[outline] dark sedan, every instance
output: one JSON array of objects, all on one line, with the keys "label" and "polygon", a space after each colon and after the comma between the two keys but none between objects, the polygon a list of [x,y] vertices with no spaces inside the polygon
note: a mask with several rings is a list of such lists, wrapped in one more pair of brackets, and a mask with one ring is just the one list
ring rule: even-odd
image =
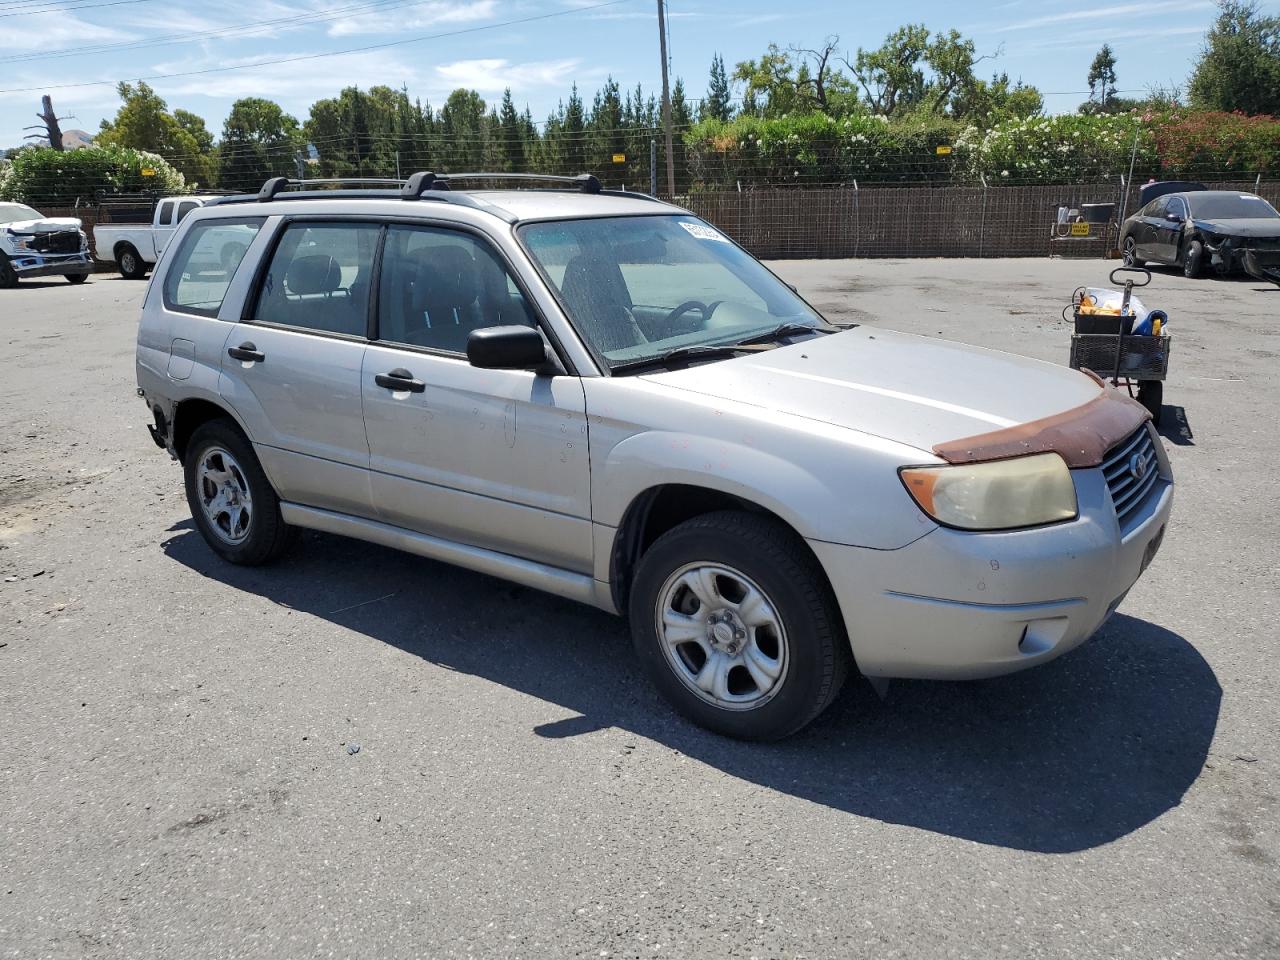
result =
[{"label": "dark sedan", "polygon": [[[1265,200],[1253,194],[1237,191],[1207,190],[1196,184],[1149,184],[1140,196],[1145,205],[1125,220],[1119,236],[1125,264],[1140,266],[1150,262],[1182,266],[1185,276],[1197,277],[1209,269],[1223,275],[1243,269],[1260,278],[1280,283],[1280,214]],[[1160,187],[1173,186],[1173,191],[1160,191]]]}]

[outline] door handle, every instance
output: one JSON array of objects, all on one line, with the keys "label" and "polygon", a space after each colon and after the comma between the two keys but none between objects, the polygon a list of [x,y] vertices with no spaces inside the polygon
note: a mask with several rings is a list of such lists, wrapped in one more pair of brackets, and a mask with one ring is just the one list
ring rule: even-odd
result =
[{"label": "door handle", "polygon": [[246,362],[263,362],[265,359],[265,354],[257,350],[254,343],[247,341],[236,347],[228,348],[228,355],[235,359]]},{"label": "door handle", "polygon": [[388,373],[376,375],[374,379],[377,385],[397,392],[421,393],[425,391],[425,383],[414,378],[412,373],[403,368],[396,368]]}]

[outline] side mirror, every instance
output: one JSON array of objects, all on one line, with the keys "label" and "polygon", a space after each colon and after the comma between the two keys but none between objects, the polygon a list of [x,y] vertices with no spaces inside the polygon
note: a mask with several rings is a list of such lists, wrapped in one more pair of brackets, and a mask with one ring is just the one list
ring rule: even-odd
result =
[{"label": "side mirror", "polygon": [[476,367],[490,369],[535,369],[544,367],[547,361],[547,351],[542,335],[537,329],[520,325],[506,325],[473,330],[468,337],[467,356],[470,364]]},{"label": "side mirror", "polygon": [[1178,223],[1183,222],[1183,217],[1175,212],[1169,212],[1165,214],[1165,219],[1170,222],[1174,222]]}]

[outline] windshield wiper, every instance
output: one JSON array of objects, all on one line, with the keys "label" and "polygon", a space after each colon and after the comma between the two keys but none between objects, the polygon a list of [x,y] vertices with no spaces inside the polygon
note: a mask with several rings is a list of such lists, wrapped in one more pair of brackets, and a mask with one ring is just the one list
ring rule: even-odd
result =
[{"label": "windshield wiper", "polygon": [[765,332],[738,341],[738,345],[747,345],[768,342],[782,337],[807,333],[833,333],[838,332],[840,328],[826,324],[814,325],[797,321],[787,321]]},{"label": "windshield wiper", "polygon": [[742,344],[733,343],[718,345],[690,345],[674,348],[655,356],[628,361],[612,365],[610,369],[615,373],[652,365],[668,365],[673,362],[689,358],[732,356],[744,352],[754,352],[749,346],[745,348]]}]

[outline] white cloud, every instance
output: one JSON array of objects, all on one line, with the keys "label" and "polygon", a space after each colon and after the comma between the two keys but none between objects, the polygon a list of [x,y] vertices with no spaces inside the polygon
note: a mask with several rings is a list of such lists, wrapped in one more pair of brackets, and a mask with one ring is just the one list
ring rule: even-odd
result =
[{"label": "white cloud", "polygon": [[[480,59],[464,60],[435,67],[434,72],[436,79],[444,83],[449,90],[460,87],[474,89],[482,93],[500,92],[509,87],[514,91],[536,87],[559,86],[567,88],[572,79],[584,79],[584,73],[579,70],[582,61],[577,58],[521,63],[513,63],[505,59]],[[590,76],[598,75],[598,70],[585,72]]]},{"label": "white cloud", "polygon": [[9,22],[0,26],[0,51],[20,53],[87,45],[96,42],[127,41],[137,37],[110,27],[92,24],[70,13],[47,13],[43,14],[17,15],[6,18]]},{"label": "white cloud", "polygon": [[441,0],[413,5],[397,13],[365,14],[339,20],[331,24],[327,31],[330,36],[350,36],[376,34],[392,34],[407,30],[428,29],[436,25],[475,22],[493,18],[496,12],[497,0],[472,0],[468,2],[452,2]]},{"label": "white cloud", "polygon": [[1148,15],[1159,12],[1188,11],[1211,8],[1214,4],[1208,0],[1159,0],[1149,3],[1135,3],[1106,7],[1096,7],[1037,17],[1004,25],[998,28],[996,32],[1004,32],[1042,27],[1079,21],[1098,20],[1113,20],[1132,15]]}]

